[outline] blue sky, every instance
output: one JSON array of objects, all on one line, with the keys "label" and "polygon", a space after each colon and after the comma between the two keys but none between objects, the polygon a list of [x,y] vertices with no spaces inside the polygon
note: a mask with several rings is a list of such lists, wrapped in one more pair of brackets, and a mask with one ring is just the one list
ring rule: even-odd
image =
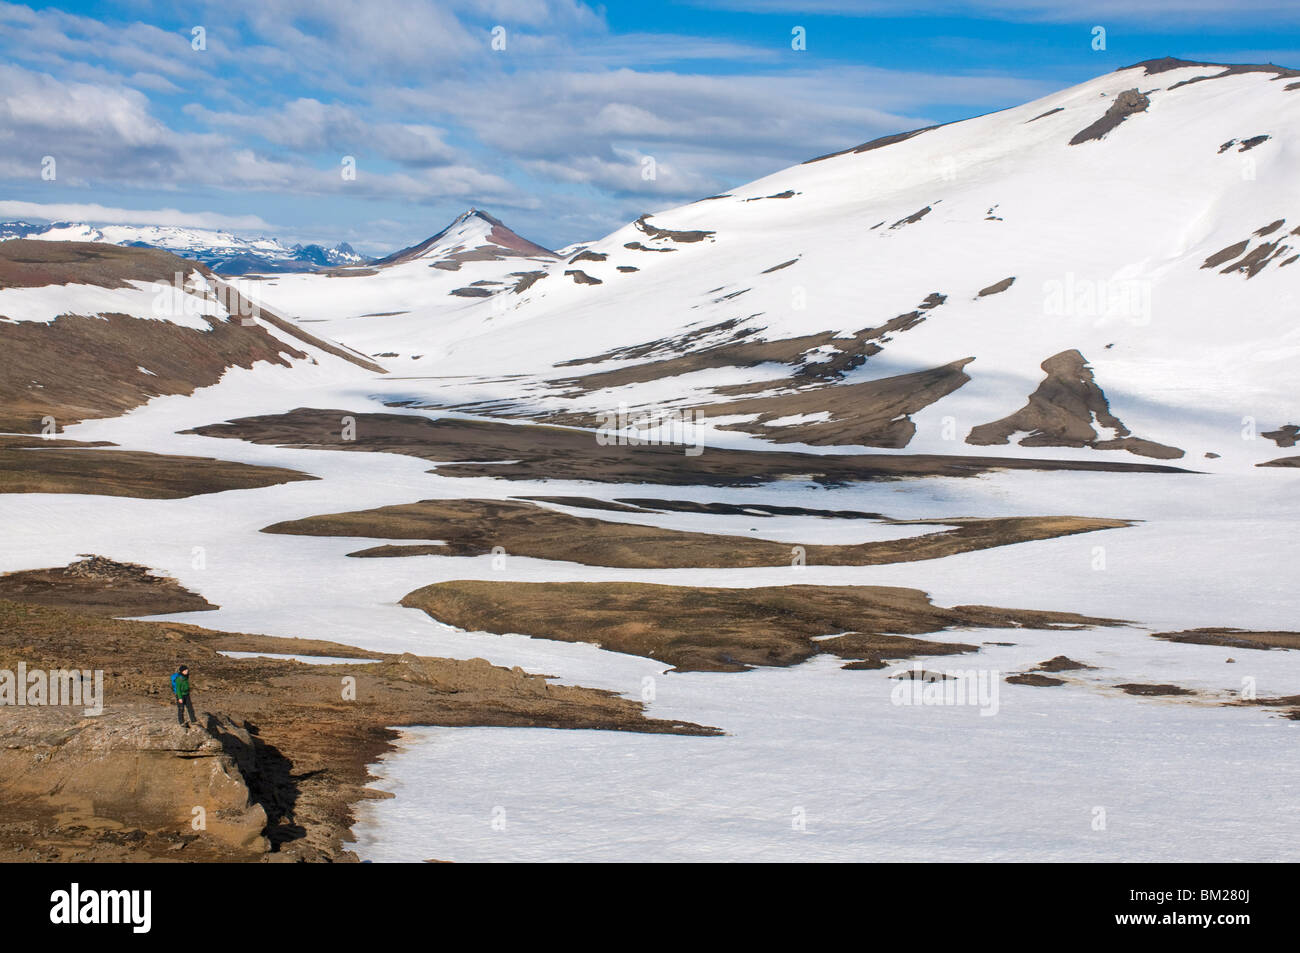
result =
[{"label": "blue sky", "polygon": [[[633,217],[721,191],[804,159],[890,133],[1012,106],[1131,63],[1160,56],[1300,66],[1300,4],[1294,0],[982,0],[699,0],[584,3],[577,0],[206,0],[184,5],[158,0],[25,5],[0,2],[0,217],[196,225],[386,251],[423,239],[470,205],[488,209],[527,237],[553,247],[604,234]],[[41,178],[44,157],[55,157],[55,178]],[[803,28],[807,48],[792,49],[794,28]],[[1105,28],[1105,50],[1092,49],[1097,26]],[[656,161],[653,180],[640,174],[647,155]],[[355,159],[356,177],[342,175],[344,156]]]}]

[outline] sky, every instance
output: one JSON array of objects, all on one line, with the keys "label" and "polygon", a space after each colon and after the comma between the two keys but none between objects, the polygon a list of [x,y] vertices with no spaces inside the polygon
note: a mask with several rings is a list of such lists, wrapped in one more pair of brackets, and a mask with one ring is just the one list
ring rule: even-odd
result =
[{"label": "sky", "polygon": [[1133,63],[1166,55],[1217,62],[1269,62],[1300,68],[1300,3],[1295,0],[816,0],[638,0],[590,4],[574,0],[146,0],[13,4],[0,1],[0,219],[187,225],[331,245],[346,240],[365,253],[380,254],[423,240],[470,206],[487,210],[526,237],[553,248],[600,237],[635,217],[716,194],[798,162],[888,134],[1013,106]]}]

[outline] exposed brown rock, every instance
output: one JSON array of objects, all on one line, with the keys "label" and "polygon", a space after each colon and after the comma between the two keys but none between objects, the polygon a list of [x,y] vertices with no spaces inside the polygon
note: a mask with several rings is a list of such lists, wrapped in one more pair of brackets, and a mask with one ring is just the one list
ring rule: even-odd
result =
[{"label": "exposed brown rock", "polygon": [[707,230],[691,230],[679,231],[664,229],[651,225],[648,220],[652,215],[644,214],[633,223],[636,228],[654,239],[671,241],[677,243],[696,243],[712,237],[716,232]]},{"label": "exposed brown rock", "polygon": [[1076,145],[1089,141],[1100,140],[1135,113],[1146,111],[1150,103],[1149,97],[1134,88],[1120,92],[1102,117],[1097,120],[1071,138],[1069,145]]},{"label": "exposed brown rock", "polygon": [[1294,447],[1300,437],[1300,425],[1292,424],[1287,424],[1274,431],[1262,432],[1261,436],[1274,441],[1279,447],[1284,448]]},{"label": "exposed brown rock", "polygon": [[1300,649],[1300,632],[1278,631],[1253,631],[1230,628],[1200,628],[1175,632],[1152,633],[1153,637],[1172,642],[1222,646],[1235,648],[1261,650],[1280,649]]},{"label": "exposed brown rock", "polygon": [[794,665],[818,654],[833,654],[848,660],[877,662],[920,654],[978,651],[974,645],[940,643],[940,648],[891,641],[896,636],[924,635],[953,627],[1003,627],[1060,628],[1112,623],[1067,613],[1031,612],[975,606],[935,607],[920,590],[869,586],[789,586],[734,589],[654,585],[639,583],[539,583],[456,581],[430,585],[406,595],[401,604],[421,609],[443,623],[474,631],[521,633],[539,638],[588,642],[616,651],[657,659],[685,671],[741,671],[754,666]]},{"label": "exposed brown rock", "polygon": [[172,499],[228,490],[261,487],[317,478],[294,470],[224,461],[210,458],[156,454],[147,452],[82,448],[7,447],[0,443],[0,493],[75,493],[159,499]]},{"label": "exposed brown rock", "polygon": [[[1079,351],[1071,349],[1048,358],[1040,365],[1047,375],[1024,408],[1005,418],[973,428],[966,442],[976,445],[1007,444],[1012,435],[1019,432],[1028,433],[1017,442],[1026,447],[1062,446],[1101,449],[1125,449],[1136,454],[1163,459],[1176,459],[1184,456],[1184,451],[1132,436],[1127,427],[1111,413],[1107,399],[1094,379],[1092,370]],[[1116,438],[1100,439],[1094,427],[1094,421],[1115,431]]]},{"label": "exposed brown rock", "polygon": [[[905,447],[915,434],[916,427],[910,416],[956,390],[971,379],[963,370],[975,358],[965,358],[944,366],[892,377],[850,384],[831,384],[786,394],[746,398],[728,402],[699,405],[710,416],[759,415],[751,422],[720,425],[720,429],[760,433],[778,443],[799,442],[814,445],[855,445],[895,448]],[[790,416],[828,413],[828,418],[769,427],[769,422]]]},{"label": "exposed brown rock", "polygon": [[[572,515],[522,501],[476,500],[429,500],[359,511],[322,515],[281,522],[262,529],[264,533],[437,541],[443,545],[407,547],[385,546],[353,555],[379,556],[441,554],[452,556],[475,556],[491,553],[497,547],[509,555],[622,568],[737,568],[792,565],[795,544],[753,538],[684,531]],[[1018,517],[950,521],[944,531],[900,539],[844,545],[803,544],[799,555],[811,565],[871,565],[933,559],[956,553],[1131,525],[1125,521],[1075,517]]]},{"label": "exposed brown rock", "polygon": [[1015,276],[1010,276],[982,289],[978,293],[977,297],[984,297],[1001,293],[1009,289],[1015,281]]}]

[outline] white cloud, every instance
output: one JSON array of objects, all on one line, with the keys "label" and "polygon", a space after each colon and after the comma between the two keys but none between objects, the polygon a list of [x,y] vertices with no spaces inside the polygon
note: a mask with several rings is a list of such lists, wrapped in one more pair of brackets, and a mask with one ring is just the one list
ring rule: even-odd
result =
[{"label": "white cloud", "polygon": [[0,217],[9,219],[82,222],[97,225],[117,224],[130,225],[160,225],[234,231],[263,231],[273,229],[270,225],[256,215],[230,215],[214,212],[185,212],[170,208],[154,209],[124,209],[89,203],[41,203],[21,201],[0,201]]}]

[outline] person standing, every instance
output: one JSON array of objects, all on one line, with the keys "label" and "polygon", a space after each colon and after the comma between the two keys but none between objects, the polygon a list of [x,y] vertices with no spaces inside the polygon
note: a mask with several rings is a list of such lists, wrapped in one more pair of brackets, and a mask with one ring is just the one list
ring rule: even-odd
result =
[{"label": "person standing", "polygon": [[171,683],[177,706],[177,714],[178,724],[188,728],[189,726],[185,719],[186,712],[190,722],[197,726],[197,720],[191,700],[191,689],[188,666],[182,664],[176,673],[171,676]]}]

